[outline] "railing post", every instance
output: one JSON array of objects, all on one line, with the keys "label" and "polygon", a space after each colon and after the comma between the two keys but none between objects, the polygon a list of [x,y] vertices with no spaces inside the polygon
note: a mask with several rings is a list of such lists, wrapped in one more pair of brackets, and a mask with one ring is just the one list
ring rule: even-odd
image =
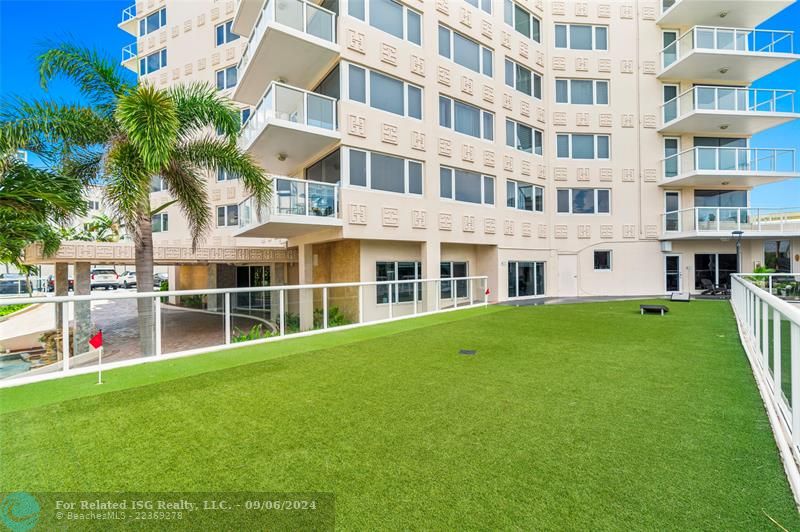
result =
[{"label": "railing post", "polygon": [[359,323],[364,323],[364,316],[363,293],[363,285],[358,285],[358,309]]},{"label": "railing post", "polygon": [[762,309],[762,343],[762,366],[765,371],[768,371],[769,363],[769,309],[768,304],[759,298]]},{"label": "railing post", "polygon": [[439,312],[440,308],[440,301],[441,289],[440,291],[441,282],[440,280],[436,280],[434,284],[435,296],[435,311]]},{"label": "railing post", "polygon": [[285,290],[281,289],[279,292],[279,316],[280,314],[279,325],[280,323],[279,332],[280,336],[285,336]]},{"label": "railing post", "polygon": [[751,300],[752,311],[754,315],[754,329],[755,333],[754,338],[757,348],[761,345],[760,341],[761,335],[761,308],[754,299],[755,295],[748,289],[748,293]]},{"label": "railing post", "polygon": [[791,396],[790,401],[792,414],[791,429],[793,442],[797,446],[800,442],[800,325],[792,323],[790,333],[790,339],[791,379]]},{"label": "railing post", "polygon": [[782,388],[781,387],[781,336],[782,332],[781,327],[781,313],[774,309],[773,310],[773,367],[774,387],[773,392],[775,401],[778,402],[780,398]]},{"label": "railing post", "polygon": [[225,344],[231,344],[231,293],[227,291],[224,295],[224,316],[225,338]]},{"label": "railing post", "polygon": [[772,275],[768,275],[768,284],[769,290],[768,290],[770,294],[773,294],[773,282],[772,284],[773,279]]},{"label": "railing post", "polygon": [[62,313],[61,311],[62,319],[62,363],[63,371],[69,371],[70,367],[70,363],[69,359],[70,353],[69,340],[69,302],[62,302]]},{"label": "railing post", "polygon": [[328,288],[326,285],[323,289],[323,329],[328,329]]},{"label": "railing post", "polygon": [[389,319],[393,319],[393,308],[394,290],[396,286],[396,285],[390,282],[388,285],[389,291]]},{"label": "railing post", "polygon": [[416,280],[415,279],[412,285],[413,287],[413,313],[415,316],[418,312],[417,293],[418,295],[418,281]]},{"label": "railing post", "polygon": [[159,357],[162,353],[162,330],[161,324],[162,320],[161,311],[161,302],[160,297],[155,297],[153,301],[154,307],[154,313],[155,321],[154,319],[155,337],[155,355]]},{"label": "railing post", "polygon": [[482,283],[483,291],[484,291],[483,298],[483,302],[485,307],[488,307],[488,279],[484,279],[484,282]]}]

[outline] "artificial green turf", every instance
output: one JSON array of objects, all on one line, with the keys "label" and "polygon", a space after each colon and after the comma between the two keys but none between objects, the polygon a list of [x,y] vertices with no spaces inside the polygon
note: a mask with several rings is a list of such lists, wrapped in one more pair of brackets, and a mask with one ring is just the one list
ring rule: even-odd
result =
[{"label": "artificial green turf", "polygon": [[[322,491],[336,494],[336,526],[343,529],[437,529],[750,530],[774,528],[770,517],[789,529],[800,529],[800,522],[763,408],[739,340],[729,303],[712,301],[672,304],[668,316],[639,316],[638,301],[495,309],[422,327],[369,333],[370,328],[229,351],[224,356],[247,352],[253,361],[279,347],[294,354],[180,378],[176,372],[222,354],[198,356],[163,364],[169,380],[147,385],[138,370],[156,381],[160,363],[121,370],[132,387],[77,399],[26,406],[19,397],[0,396],[18,407],[0,416],[0,491]],[[31,393],[76,393],[49,383],[30,388]],[[457,354],[461,348],[478,350],[474,357]],[[315,351],[294,344],[313,341]]]}]

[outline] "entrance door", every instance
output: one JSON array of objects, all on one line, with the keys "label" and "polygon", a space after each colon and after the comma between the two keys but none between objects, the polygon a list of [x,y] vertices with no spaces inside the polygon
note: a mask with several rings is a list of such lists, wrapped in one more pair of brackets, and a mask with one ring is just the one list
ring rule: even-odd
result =
[{"label": "entrance door", "polygon": [[558,274],[559,294],[560,297],[577,297],[578,293],[578,259],[577,255],[558,255],[559,270]]},{"label": "entrance door", "polygon": [[665,191],[665,231],[680,231],[680,191]]},{"label": "entrance door", "polygon": [[669,294],[676,292],[681,292],[681,261],[679,255],[665,255],[665,284],[666,292]]}]

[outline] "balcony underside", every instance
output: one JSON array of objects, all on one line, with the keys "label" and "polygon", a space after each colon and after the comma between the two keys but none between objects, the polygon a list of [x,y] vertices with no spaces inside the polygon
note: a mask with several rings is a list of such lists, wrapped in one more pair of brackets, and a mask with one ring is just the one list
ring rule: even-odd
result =
[{"label": "balcony underside", "polygon": [[660,128],[659,132],[663,134],[689,134],[715,136],[720,134],[731,135],[753,135],[761,131],[772,128],[800,117],[799,113],[751,112],[696,110],[671,121]]},{"label": "balcony underside", "polygon": [[273,174],[284,175],[293,175],[299,167],[310,159],[327,151],[340,142],[341,138],[339,132],[307,126],[284,120],[270,119],[257,135],[249,146],[241,146],[247,151],[263,166]]},{"label": "balcony underside", "polygon": [[[738,230],[734,223],[729,229],[717,231],[662,232],[660,240],[670,241],[687,240],[733,240],[732,231]],[[800,222],[796,222],[793,227],[771,229],[763,227],[759,230],[743,228],[742,240],[755,239],[790,238],[800,236]]]},{"label": "balcony underside", "polygon": [[265,0],[241,0],[235,14],[232,25],[233,32],[244,37],[249,37],[258,18],[262,10]]},{"label": "balcony underside", "polygon": [[233,95],[233,99],[247,104],[256,105],[266,90],[270,82],[279,80],[286,84],[301,88],[308,89],[312,83],[316,82],[339,55],[338,45],[278,23],[272,22],[267,27],[243,72],[239,72],[239,80]]},{"label": "balcony underside", "polygon": [[707,171],[703,170],[689,172],[675,177],[662,179],[660,186],[665,187],[675,187],[720,186],[726,184],[737,186],[753,187],[788,179],[800,178],[800,173],[792,172],[735,171]]},{"label": "balcony underside", "polygon": [[121,61],[121,66],[125,67],[135,73],[138,73],[138,57],[132,57]]},{"label": "balcony underside", "polygon": [[[701,25],[708,26],[747,27],[755,27],[775,14],[792,4],[793,0],[680,0],[674,6],[662,15],[658,22],[662,27],[689,26]],[[727,13],[723,18],[720,13]]]},{"label": "balcony underside", "polygon": [[137,18],[131,18],[117,25],[121,30],[126,32],[135,37],[137,36]]},{"label": "balcony underside", "polygon": [[658,77],[663,80],[700,80],[717,82],[740,83],[749,83],[769,74],[799,59],[800,55],[779,53],[744,52],[732,50],[694,50],[689,53],[663,70]]},{"label": "balcony underside", "polygon": [[257,222],[235,234],[236,237],[268,238],[293,238],[317,231],[339,227],[342,227],[342,219],[334,217],[322,217],[295,215],[284,215],[272,214],[268,221],[261,223]]}]

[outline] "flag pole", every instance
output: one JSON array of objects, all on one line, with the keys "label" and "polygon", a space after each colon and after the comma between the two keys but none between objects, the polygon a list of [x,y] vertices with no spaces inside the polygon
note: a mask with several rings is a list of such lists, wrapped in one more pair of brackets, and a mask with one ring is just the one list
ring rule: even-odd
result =
[{"label": "flag pole", "polygon": [[98,350],[98,380],[97,384],[99,385],[102,384],[102,358],[103,346],[100,346]]}]

